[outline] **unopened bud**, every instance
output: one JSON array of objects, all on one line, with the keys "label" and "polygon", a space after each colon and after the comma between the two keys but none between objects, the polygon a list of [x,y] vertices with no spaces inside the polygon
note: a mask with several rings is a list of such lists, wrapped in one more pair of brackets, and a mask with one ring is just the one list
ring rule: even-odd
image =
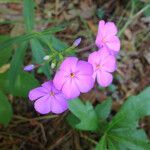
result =
[{"label": "unopened bud", "polygon": [[53,61],[51,64],[51,68],[54,69],[56,65]]},{"label": "unopened bud", "polygon": [[31,71],[35,68],[35,65],[31,64],[28,65],[24,67],[24,71],[28,71],[26,72]]},{"label": "unopened bud", "polygon": [[79,39],[76,39],[73,43],[73,44],[76,48],[81,42],[81,38],[77,38]]},{"label": "unopened bud", "polygon": [[49,61],[50,57],[51,56],[47,55],[43,57],[43,60],[47,61],[48,59]]}]

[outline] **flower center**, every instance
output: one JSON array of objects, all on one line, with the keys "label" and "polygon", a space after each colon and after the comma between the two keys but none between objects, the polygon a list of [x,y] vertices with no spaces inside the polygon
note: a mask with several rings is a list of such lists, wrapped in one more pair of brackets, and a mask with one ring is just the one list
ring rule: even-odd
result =
[{"label": "flower center", "polygon": [[98,63],[96,66],[96,69],[99,69],[100,67],[100,65]]},{"label": "flower center", "polygon": [[104,37],[102,40],[103,44],[104,43],[106,42],[106,38]]},{"label": "flower center", "polygon": [[73,78],[75,77],[75,74],[74,73],[70,73],[70,77]]},{"label": "flower center", "polygon": [[52,90],[50,93],[50,96],[55,96],[55,94]]}]

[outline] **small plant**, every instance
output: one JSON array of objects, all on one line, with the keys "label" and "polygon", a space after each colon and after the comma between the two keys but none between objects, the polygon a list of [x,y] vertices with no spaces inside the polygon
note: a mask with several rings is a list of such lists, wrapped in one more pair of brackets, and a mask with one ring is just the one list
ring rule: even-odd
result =
[{"label": "small plant", "polygon": [[[6,94],[10,93],[16,96],[26,97],[28,95],[29,100],[33,103],[35,110],[42,115],[51,113],[54,114],[61,114],[67,110],[70,111],[66,119],[69,125],[78,132],[83,131],[93,133],[97,136],[99,140],[88,137],[86,138],[95,145],[95,150],[150,150],[150,143],[146,134],[140,125],[140,120],[145,116],[150,115],[150,87],[145,88],[142,92],[135,96],[129,97],[116,115],[111,116],[112,98],[108,97],[105,101],[95,106],[94,107],[90,101],[90,99],[84,102],[79,98],[80,94],[87,93],[94,88],[95,85],[103,88],[110,86],[113,80],[113,74],[117,69],[117,57],[119,53],[121,45],[117,27],[114,22],[99,20],[98,30],[95,42],[96,50],[90,54],[86,60],[82,60],[77,57],[75,53],[75,50],[81,42],[82,38],[77,38],[70,47],[55,37],[54,33],[64,30],[66,26],[62,25],[41,31],[35,31],[35,21],[34,10],[35,4],[33,0],[24,0],[24,8],[23,12],[25,27],[25,34],[6,40],[0,45],[0,49],[3,50],[10,48],[10,50],[5,58],[7,62],[13,52],[12,49],[12,45],[15,45],[15,50],[8,71],[0,75],[0,84],[2,85],[0,88],[0,105],[4,107],[4,109],[0,110],[0,123],[6,126],[12,118],[12,108],[7,99]],[[46,76],[46,81],[40,85],[38,81],[34,76],[35,72]],[[31,50],[31,60],[29,64],[23,62],[26,54],[27,49]]]},{"label": "small plant", "polygon": [[[117,34],[117,28],[113,22],[107,22],[105,23],[102,19],[99,23],[98,32],[96,40],[96,45],[98,46],[99,50],[92,53],[89,56],[88,62],[86,61],[80,60],[76,57],[70,56],[65,58],[65,52],[74,50],[75,46],[78,46],[81,41],[79,37],[73,44],[71,48],[67,48],[64,52],[57,52],[57,56],[59,56],[62,58],[62,62],[60,65],[61,59],[58,60],[58,64],[60,64],[56,73],[53,80],[52,80],[41,85],[43,87],[39,87],[30,91],[29,96],[29,100],[34,100],[39,99],[35,103],[34,107],[39,113],[46,114],[52,111],[54,113],[61,113],[66,110],[67,104],[66,106],[66,101],[68,102],[73,99],[77,98],[81,93],[86,93],[90,91],[94,86],[96,79],[99,85],[103,87],[107,87],[112,83],[113,79],[112,72],[116,71],[116,57],[120,49],[120,41],[116,34]],[[33,64],[25,66],[24,70],[29,71],[33,70],[35,68]],[[44,61],[49,63],[51,60],[51,55],[49,54],[44,57]],[[52,55],[56,56],[55,55],[55,49]],[[55,111],[56,107],[60,110]],[[63,98],[59,96],[63,94]],[[53,103],[50,108],[50,103]],[[57,97],[58,92],[60,95]],[[64,102],[64,98],[66,99]],[[57,62],[57,60],[54,61]]]}]

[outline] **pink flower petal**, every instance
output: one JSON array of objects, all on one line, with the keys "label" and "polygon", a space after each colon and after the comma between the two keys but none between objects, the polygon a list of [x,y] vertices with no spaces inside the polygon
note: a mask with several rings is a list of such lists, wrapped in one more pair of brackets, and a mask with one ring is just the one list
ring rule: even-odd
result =
[{"label": "pink flower petal", "polygon": [[60,67],[60,70],[62,70],[69,74],[70,73],[75,71],[78,60],[76,57],[69,57],[65,59],[62,63]]},{"label": "pink flower petal", "polygon": [[77,67],[77,71],[78,73],[76,74],[83,75],[92,75],[93,73],[93,68],[91,64],[85,61],[80,60],[79,62],[78,60]]},{"label": "pink flower petal", "polygon": [[101,69],[108,72],[114,72],[116,69],[116,60],[114,56],[110,55],[108,57],[107,56],[105,60],[102,61],[104,62],[101,62],[101,66],[102,64],[101,68],[102,67]]},{"label": "pink flower petal", "polygon": [[119,52],[120,48],[120,41],[118,37],[116,36],[110,36],[112,37],[108,37],[107,40],[106,44],[109,49],[114,51]]},{"label": "pink flower petal", "polygon": [[100,35],[104,36],[105,34],[104,35],[105,27],[105,22],[106,21],[102,20],[100,22],[99,20],[98,31],[98,35]]},{"label": "pink flower petal", "polygon": [[95,44],[100,48],[107,46],[111,51],[117,51],[117,53],[120,49],[120,43],[119,39],[116,35],[117,33],[117,29],[116,25],[112,22],[108,22],[104,23],[106,22],[102,20],[99,22],[98,33],[96,39]]},{"label": "pink flower petal", "polygon": [[62,94],[56,94],[54,98],[51,99],[52,105],[52,112],[56,114],[59,114],[67,110],[68,108],[67,100],[66,100]]},{"label": "pink flower petal", "polygon": [[100,86],[105,87],[109,86],[112,82],[113,78],[113,77],[110,73],[103,71],[99,71],[97,74],[97,80]]},{"label": "pink flower petal", "polygon": [[94,78],[93,80],[92,76],[84,75],[80,75],[79,74],[78,79],[75,80],[76,84],[77,85],[79,90],[80,90],[80,92],[84,93],[88,92],[93,88],[94,84]]},{"label": "pink flower petal", "polygon": [[95,71],[92,76],[95,82],[96,79],[97,73],[97,72],[98,71]]},{"label": "pink flower petal", "polygon": [[46,90],[47,92],[51,91],[51,86],[53,85],[52,81],[48,81],[46,82],[41,85],[45,91]]},{"label": "pink flower petal", "polygon": [[106,60],[107,57],[111,55],[109,51],[106,47],[104,47],[98,50],[98,56],[100,60],[100,63]]},{"label": "pink flower petal", "polygon": [[57,71],[53,80],[54,86],[59,90],[61,90],[63,85],[64,85],[65,81],[66,83],[67,78],[64,71],[58,70],[60,71]]},{"label": "pink flower petal", "polygon": [[107,22],[105,25],[105,36],[110,36],[118,34],[117,33],[117,29],[116,25],[112,22]]},{"label": "pink flower petal", "polygon": [[62,91],[66,97],[68,99],[72,99],[78,97],[80,94],[80,92],[74,80],[75,79],[69,79],[68,77],[68,79],[63,86]]},{"label": "pink flower petal", "polygon": [[38,87],[34,89],[33,89],[29,92],[29,96],[28,94],[30,100],[33,101],[39,98],[44,96],[46,94],[44,88],[42,87]]},{"label": "pink flower petal", "polygon": [[45,96],[41,98],[36,101],[35,100],[34,106],[35,110],[41,114],[46,114],[50,112],[51,110],[51,105],[50,107],[51,103],[50,96],[49,95],[45,95]]},{"label": "pink flower petal", "polygon": [[98,52],[99,51],[94,51],[96,52],[91,53],[88,58],[88,61],[91,65],[92,63],[93,69],[94,71],[96,69],[96,65],[100,63],[100,58]]}]

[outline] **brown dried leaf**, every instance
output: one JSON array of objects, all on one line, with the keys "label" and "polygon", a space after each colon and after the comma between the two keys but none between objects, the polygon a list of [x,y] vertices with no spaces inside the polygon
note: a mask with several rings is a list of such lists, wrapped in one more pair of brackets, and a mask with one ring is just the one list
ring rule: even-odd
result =
[{"label": "brown dried leaf", "polygon": [[10,64],[6,64],[1,67],[0,68],[0,73],[4,73],[5,72],[10,68]]}]

